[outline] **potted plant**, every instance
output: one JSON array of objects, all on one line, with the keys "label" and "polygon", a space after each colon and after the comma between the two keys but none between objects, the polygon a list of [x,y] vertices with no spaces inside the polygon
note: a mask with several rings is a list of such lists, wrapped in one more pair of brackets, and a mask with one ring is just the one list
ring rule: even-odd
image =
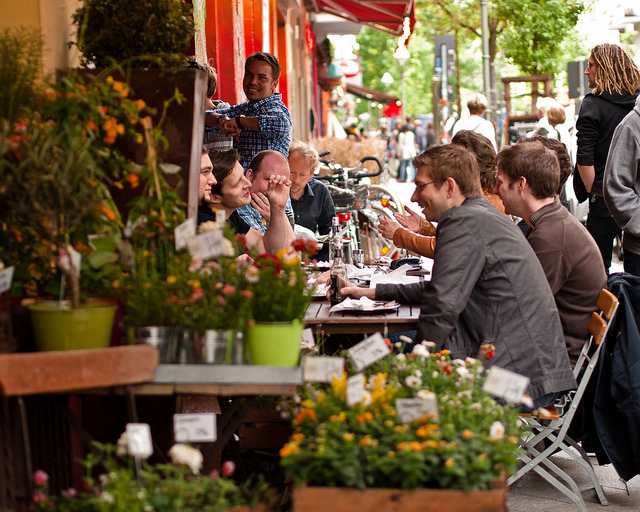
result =
[{"label": "potted plant", "polygon": [[[438,511],[505,511],[506,488],[501,483],[516,466],[520,435],[517,410],[499,404],[483,391],[484,372],[481,361],[474,359],[452,361],[447,351],[430,354],[426,345],[417,345],[412,355],[390,355],[365,371],[365,389],[354,404],[347,405],[347,373],[334,377],[330,385],[307,385],[292,409],[294,433],[280,452],[283,467],[296,486],[294,500],[294,511],[322,510],[326,507],[341,512],[354,508],[406,510],[424,509],[425,503],[435,503]],[[422,415],[406,418],[399,411],[398,399],[416,398],[431,404]]]},{"label": "potted plant", "polygon": [[298,364],[303,318],[312,297],[312,290],[307,281],[307,277],[301,265],[301,257],[314,255],[317,247],[315,241],[299,239],[293,242],[291,247],[279,250],[276,254],[265,253],[255,256],[253,264],[246,269],[246,278],[249,282],[253,297],[251,301],[251,309],[252,321],[247,331],[247,344],[250,361],[255,365],[294,366]]},{"label": "potted plant", "polygon": [[238,485],[230,478],[234,471],[234,464],[230,460],[224,463],[221,477],[216,470],[209,475],[201,475],[202,455],[198,450],[187,445],[175,444],[169,452],[171,463],[153,465],[142,461],[137,464],[126,453],[126,446],[119,442],[117,447],[113,445],[94,443],[94,448],[84,461],[85,473],[85,486],[83,490],[70,489],[63,491],[61,496],[53,496],[48,492],[49,476],[42,470],[35,471],[33,478],[36,489],[32,498],[37,510],[43,511],[78,512],[116,512],[120,511],[135,512],[172,512],[176,511],[237,512],[267,509],[261,504],[271,500],[267,486],[260,481]]},{"label": "potted plant", "polygon": [[[203,111],[207,84],[207,75],[203,66],[184,58],[193,43],[194,25],[192,4],[183,0],[144,0],[133,2],[126,0],[83,0],[73,17],[77,30],[76,44],[82,55],[82,64],[88,74],[110,72],[117,78],[127,83],[134,92],[155,110],[154,124],[162,127],[169,144],[164,149],[164,161],[180,167],[182,182],[189,183],[198,173],[204,125]],[[196,190],[185,187],[182,191],[193,215],[197,206]],[[141,162],[146,157],[140,148],[130,144],[126,146],[127,154]],[[131,199],[130,195],[113,191],[118,205],[124,205]],[[168,99],[176,95],[177,90],[181,100],[164,107]]]}]

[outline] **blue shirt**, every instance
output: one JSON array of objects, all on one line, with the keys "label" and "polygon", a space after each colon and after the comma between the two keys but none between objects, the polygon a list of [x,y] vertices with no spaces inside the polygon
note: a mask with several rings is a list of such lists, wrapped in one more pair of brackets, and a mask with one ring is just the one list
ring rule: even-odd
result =
[{"label": "blue shirt", "polygon": [[275,93],[269,97],[255,101],[250,101],[226,108],[216,109],[215,113],[234,118],[241,116],[254,117],[258,119],[260,130],[254,130],[242,129],[240,135],[233,144],[240,154],[240,164],[246,169],[254,156],[259,152],[265,150],[276,150],[288,158],[288,149],[290,145],[292,124],[289,111],[283,103],[279,93]]},{"label": "blue shirt", "polygon": [[[240,219],[245,223],[263,235],[266,233],[268,226],[267,222],[255,208],[249,204],[236,209],[234,213],[237,213]],[[293,226],[294,220],[294,214],[290,198],[288,198],[285,207],[285,213]]]}]

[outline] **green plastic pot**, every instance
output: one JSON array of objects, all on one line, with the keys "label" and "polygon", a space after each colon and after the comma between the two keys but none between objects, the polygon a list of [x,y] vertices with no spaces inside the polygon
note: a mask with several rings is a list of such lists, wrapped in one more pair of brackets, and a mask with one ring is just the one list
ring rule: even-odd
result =
[{"label": "green plastic pot", "polygon": [[253,365],[261,365],[291,367],[298,365],[303,324],[298,320],[291,322],[257,323],[253,326],[248,328],[246,341],[249,359]]},{"label": "green plastic pot", "polygon": [[41,301],[28,306],[31,314],[31,318],[37,345],[40,351],[53,351],[104,348],[110,345],[114,317],[116,310],[116,305],[107,301],[93,300],[77,308],[72,308],[67,301]]}]

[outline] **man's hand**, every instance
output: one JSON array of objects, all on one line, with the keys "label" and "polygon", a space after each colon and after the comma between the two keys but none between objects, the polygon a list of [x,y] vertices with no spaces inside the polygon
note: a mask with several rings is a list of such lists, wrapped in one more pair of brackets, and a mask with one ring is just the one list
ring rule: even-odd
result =
[{"label": "man's hand", "polygon": [[222,131],[227,135],[235,137],[240,135],[241,131],[236,118],[230,118],[226,117],[219,120],[219,126]]},{"label": "man's hand", "polygon": [[343,297],[350,297],[358,299],[362,297],[366,297],[372,300],[376,299],[375,298],[375,289],[371,288],[365,288],[350,286],[341,288],[340,292]]},{"label": "man's hand", "polygon": [[406,228],[414,232],[419,232],[422,220],[424,219],[421,215],[407,207],[405,207],[405,214],[396,213],[395,216],[396,219],[401,226]]},{"label": "man's hand", "polygon": [[266,193],[266,196],[270,205],[271,213],[276,212],[284,211],[290,192],[290,188],[291,184],[290,180],[283,176],[277,175],[273,175],[268,178],[268,189]]},{"label": "man's hand", "polygon": [[379,224],[378,228],[383,237],[389,240],[393,240],[394,235],[397,230],[402,228],[399,223],[395,222],[385,215],[381,215],[379,218]]},{"label": "man's hand", "polygon": [[262,193],[258,192],[256,193],[251,193],[251,204],[260,214],[268,224],[270,220],[270,203],[268,198]]}]

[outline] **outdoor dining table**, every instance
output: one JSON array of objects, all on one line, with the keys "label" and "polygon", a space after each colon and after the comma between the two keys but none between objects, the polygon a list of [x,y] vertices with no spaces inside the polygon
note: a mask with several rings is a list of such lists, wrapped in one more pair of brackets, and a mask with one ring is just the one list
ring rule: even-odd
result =
[{"label": "outdoor dining table", "polygon": [[420,310],[419,306],[402,305],[396,310],[386,312],[372,313],[360,312],[356,313],[350,312],[330,313],[331,304],[325,300],[312,302],[307,309],[304,319],[305,327],[311,328],[318,334],[359,334],[380,332],[384,335],[416,329]]}]

